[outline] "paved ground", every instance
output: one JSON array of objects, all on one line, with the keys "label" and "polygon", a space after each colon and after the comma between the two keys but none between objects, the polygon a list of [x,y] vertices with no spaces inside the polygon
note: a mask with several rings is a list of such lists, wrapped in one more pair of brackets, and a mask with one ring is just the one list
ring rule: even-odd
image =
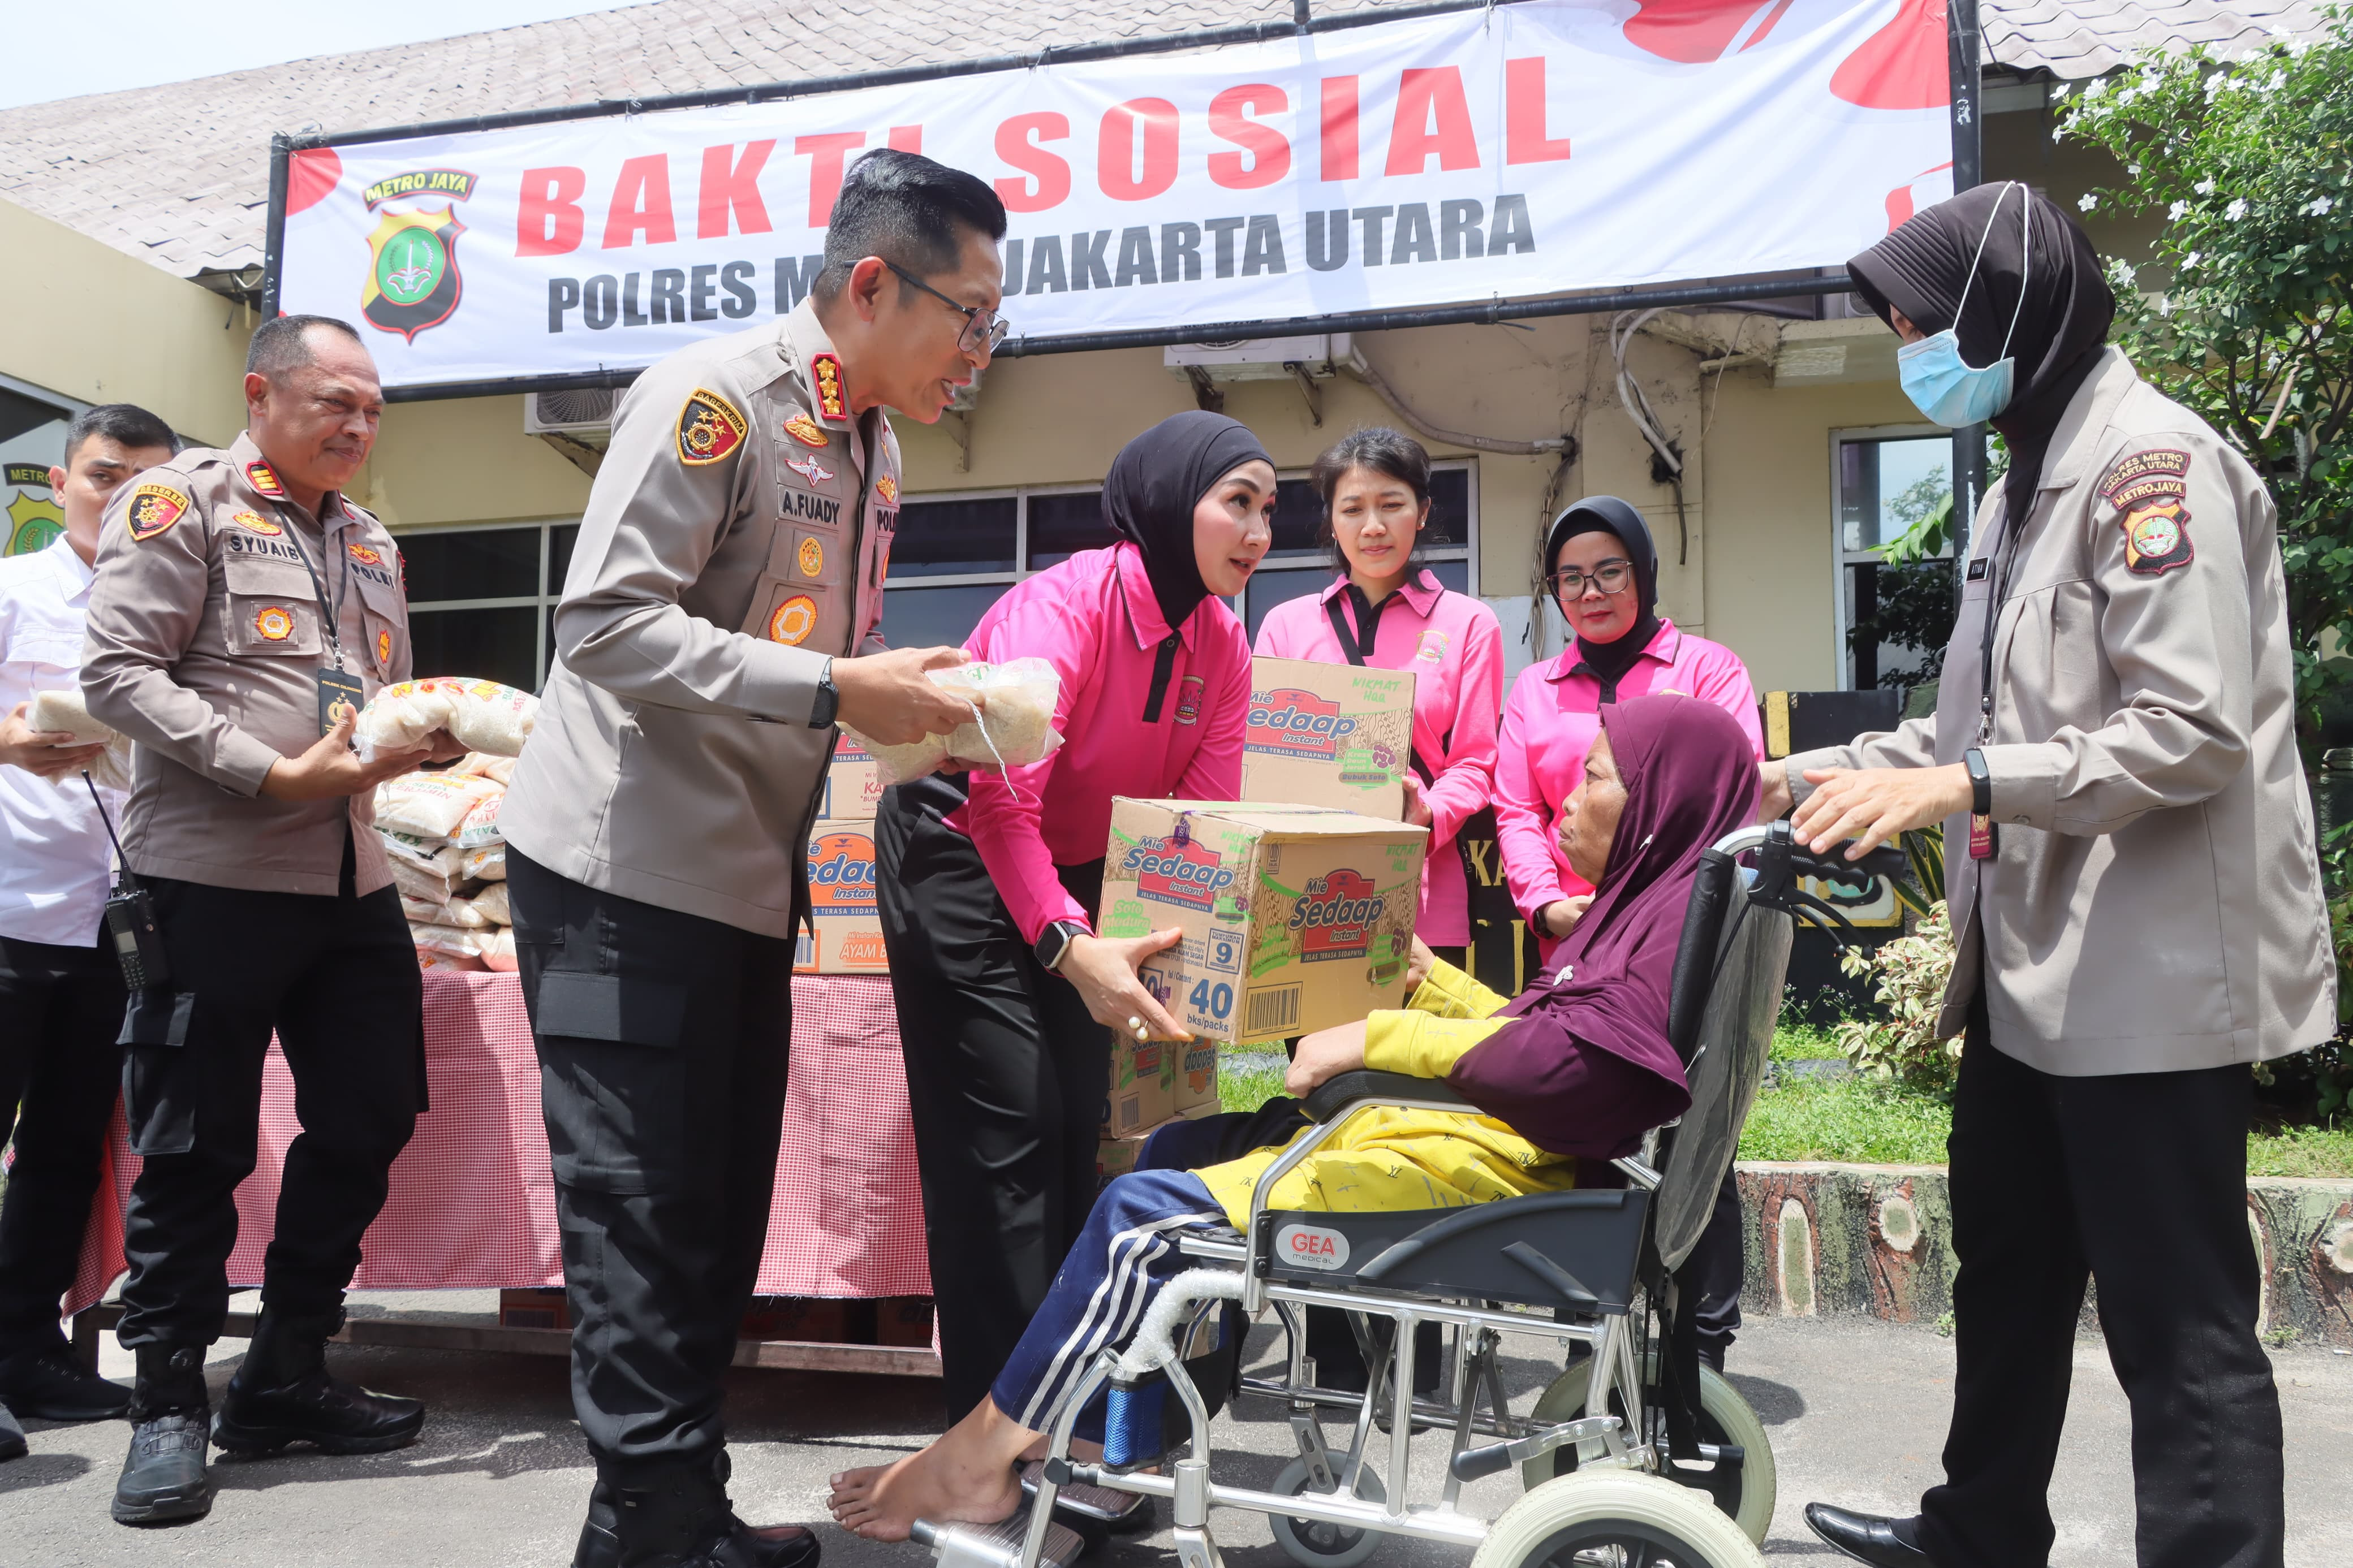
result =
[{"label": "paved ground", "polygon": [[[400,1453],[349,1460],[308,1457],[216,1464],[220,1494],[210,1519],[193,1525],[139,1532],[111,1524],[105,1512],[126,1428],[33,1426],[31,1457],[0,1467],[0,1563],[25,1568],[204,1563],[210,1568],[561,1568],[567,1562],[589,1476],[569,1410],[565,1368],[555,1358],[338,1348],[334,1363],[348,1376],[430,1400],[434,1409],[422,1443]],[[1952,1344],[1929,1331],[1851,1321],[1753,1324],[1734,1356],[1735,1380],[1768,1426],[1780,1470],[1780,1505],[1766,1552],[1777,1568],[1831,1568],[1798,1518],[1809,1498],[1894,1510],[1933,1479],[1949,1399]],[[828,1473],[905,1450],[938,1426],[931,1384],[884,1379],[739,1372],[731,1385],[737,1504],[756,1521],[817,1520]],[[2290,1563],[2295,1568],[2332,1568],[2353,1560],[2345,1478],[2353,1472],[2353,1357],[2302,1349],[2277,1357],[2289,1438]],[[2101,1346],[2089,1339],[2078,1348],[2078,1378],[2054,1507],[2062,1528],[2055,1561],[2072,1568],[2126,1568],[2132,1561],[2126,1420]],[[1278,1421],[1227,1421],[1221,1440],[1232,1447],[1220,1476],[1263,1483],[1288,1453],[1288,1432]],[[1233,1568],[1280,1568],[1287,1563],[1256,1516],[1222,1513],[1218,1530]],[[925,1560],[912,1548],[870,1546],[827,1530],[828,1568],[915,1568]],[[1394,1541],[1373,1561],[1380,1568],[1459,1568],[1467,1553]],[[1164,1568],[1166,1531],[1090,1568]],[[1515,1489],[1494,1478],[1465,1501],[1498,1508]],[[216,1391],[244,1347],[224,1341],[211,1369]],[[1532,1361],[1511,1368],[1523,1387],[1543,1375]],[[110,1346],[105,1371],[127,1376],[127,1357]],[[426,1305],[421,1299],[375,1297],[363,1304]],[[485,1304],[439,1295],[432,1307]]]}]

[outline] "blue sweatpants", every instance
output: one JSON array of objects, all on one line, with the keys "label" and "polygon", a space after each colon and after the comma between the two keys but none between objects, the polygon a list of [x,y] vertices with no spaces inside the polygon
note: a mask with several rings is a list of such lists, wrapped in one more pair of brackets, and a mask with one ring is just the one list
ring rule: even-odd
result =
[{"label": "blue sweatpants", "polygon": [[[1187,1171],[1151,1169],[1113,1178],[1096,1200],[1083,1231],[1066,1257],[1050,1289],[991,1390],[997,1409],[1033,1432],[1053,1427],[1078,1383],[1101,1351],[1122,1344],[1131,1336],[1163,1284],[1189,1265],[1176,1244],[1181,1232],[1225,1226],[1227,1218],[1201,1179]],[[1103,1397],[1099,1394],[1075,1428],[1076,1436],[1102,1442]]]}]

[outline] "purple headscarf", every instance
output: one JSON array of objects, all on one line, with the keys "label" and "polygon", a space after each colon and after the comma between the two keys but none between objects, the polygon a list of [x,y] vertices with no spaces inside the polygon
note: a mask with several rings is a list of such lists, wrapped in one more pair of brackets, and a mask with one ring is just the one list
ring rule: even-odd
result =
[{"label": "purple headscarf", "polygon": [[1671,978],[1691,889],[1703,850],[1756,818],[1758,765],[1748,740],[1730,715],[1715,704],[1682,695],[1654,695],[1601,707],[1599,714],[1628,794],[1603,877],[1590,906],[1555,956],[1560,977],[1525,992],[1503,1011],[1514,1021],[1461,1057],[1448,1076],[1451,1087],[1540,1148],[1563,1154],[1608,1159],[1631,1152],[1644,1132],[1686,1110],[1690,1098],[1683,1067],[1668,1037]]}]

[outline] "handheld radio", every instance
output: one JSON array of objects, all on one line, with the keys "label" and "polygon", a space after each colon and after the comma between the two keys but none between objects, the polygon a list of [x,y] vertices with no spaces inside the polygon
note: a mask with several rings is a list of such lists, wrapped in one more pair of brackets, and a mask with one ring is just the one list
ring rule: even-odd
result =
[{"label": "handheld radio", "polygon": [[167,983],[169,969],[150,894],[129,868],[113,826],[88,771],[81,774],[115,851],[118,868],[117,883],[104,908],[104,917],[127,986],[134,992]]}]

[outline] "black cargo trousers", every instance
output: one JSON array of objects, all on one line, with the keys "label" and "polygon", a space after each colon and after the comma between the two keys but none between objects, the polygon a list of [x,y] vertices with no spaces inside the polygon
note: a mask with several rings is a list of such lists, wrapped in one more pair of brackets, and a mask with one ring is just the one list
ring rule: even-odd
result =
[{"label": "black cargo trousers", "polygon": [[613,1488],[658,1488],[680,1474],[709,1475],[724,1447],[721,1382],[754,1287],[767,1228],[787,1080],[794,943],[581,885],[508,847],[507,858],[520,974],[538,1051],[571,1321],[575,1409],[601,1479]]}]

